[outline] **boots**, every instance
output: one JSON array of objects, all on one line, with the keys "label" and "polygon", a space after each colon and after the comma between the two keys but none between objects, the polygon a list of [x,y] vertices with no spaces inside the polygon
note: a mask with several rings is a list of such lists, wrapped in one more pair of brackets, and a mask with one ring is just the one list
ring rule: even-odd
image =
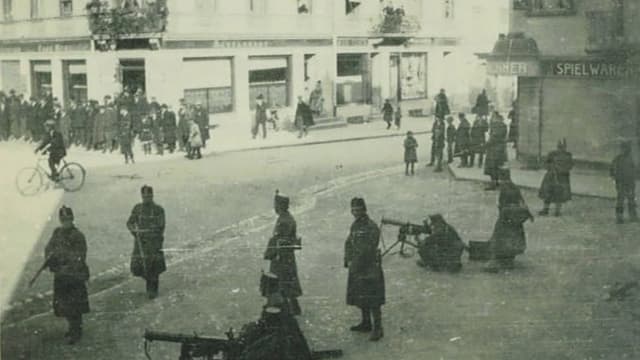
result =
[{"label": "boots", "polygon": [[361,308],[362,319],[360,323],[357,325],[350,327],[351,332],[352,331],[361,332],[368,332],[372,330],[371,319],[371,310],[368,308]]},{"label": "boots", "polygon": [[381,311],[380,307],[376,307],[372,309],[373,320],[374,324],[373,330],[370,336],[369,340],[372,341],[378,341],[384,336],[383,331],[381,317]]},{"label": "boots", "polygon": [[616,207],[616,223],[618,224],[622,224],[624,223],[623,214],[623,208],[621,207]]},{"label": "boots", "polygon": [[67,319],[69,326],[67,333],[65,333],[65,338],[67,338],[67,344],[72,345],[76,343],[81,339],[82,335],[82,315],[75,316],[69,317]]},{"label": "boots", "polygon": [[146,289],[147,295],[149,299],[154,299],[158,297],[159,279],[157,278],[153,278],[151,279],[147,279],[146,282]]}]

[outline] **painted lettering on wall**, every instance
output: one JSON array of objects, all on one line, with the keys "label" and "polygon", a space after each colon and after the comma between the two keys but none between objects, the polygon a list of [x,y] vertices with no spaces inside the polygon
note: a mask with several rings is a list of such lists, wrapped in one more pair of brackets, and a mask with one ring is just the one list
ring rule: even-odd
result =
[{"label": "painted lettering on wall", "polygon": [[524,76],[537,76],[539,72],[539,67],[537,62],[533,61],[489,61],[487,65],[487,73],[490,75],[501,75]]},{"label": "painted lettering on wall", "polygon": [[551,76],[568,77],[601,78],[635,78],[640,76],[640,68],[636,65],[598,61],[555,61],[544,64],[545,71],[545,75]]}]

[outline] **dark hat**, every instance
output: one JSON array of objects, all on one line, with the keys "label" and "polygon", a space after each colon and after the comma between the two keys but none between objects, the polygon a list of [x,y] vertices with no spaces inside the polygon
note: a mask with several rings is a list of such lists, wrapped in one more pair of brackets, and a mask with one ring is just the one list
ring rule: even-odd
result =
[{"label": "dark hat", "polygon": [[459,114],[458,112],[458,116],[461,118],[463,118],[467,115],[465,113],[461,112]]},{"label": "dark hat", "polygon": [[153,195],[153,189],[152,187],[145,184],[141,188],[141,194],[148,194]]},{"label": "dark hat", "polygon": [[406,135],[409,136],[413,135],[413,132],[411,131],[407,131]]},{"label": "dark hat", "polygon": [[363,198],[355,197],[351,199],[351,208],[361,208],[365,210],[366,210],[366,204],[364,199]]},{"label": "dark hat", "polygon": [[62,219],[69,219],[73,220],[74,216],[72,209],[63,205],[59,210],[59,217]]},{"label": "dark hat", "polygon": [[511,174],[509,169],[507,168],[499,168],[497,171],[497,176],[499,180],[503,180],[503,181],[507,180],[511,180]]},{"label": "dark hat", "polygon": [[276,190],[274,199],[276,206],[280,206],[283,207],[288,208],[290,200],[286,195],[280,193],[279,190]]},{"label": "dark hat", "polygon": [[429,215],[429,219],[432,224],[435,223],[446,223],[442,214],[437,213],[439,214],[435,214]]},{"label": "dark hat", "polygon": [[264,99],[263,95],[261,94],[259,94],[256,99]]},{"label": "dark hat", "polygon": [[167,109],[168,107],[169,106],[165,103],[164,102],[161,106],[161,108]]}]

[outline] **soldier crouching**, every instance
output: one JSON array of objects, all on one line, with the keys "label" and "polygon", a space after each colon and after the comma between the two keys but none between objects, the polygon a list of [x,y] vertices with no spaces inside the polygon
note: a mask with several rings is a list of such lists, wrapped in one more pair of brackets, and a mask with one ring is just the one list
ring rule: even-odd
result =
[{"label": "soldier crouching", "polygon": [[[351,211],[355,219],[351,227],[349,235],[345,243],[344,266],[349,269],[346,300],[348,305],[359,307],[363,317],[359,324],[350,328],[351,331],[366,332],[372,331],[370,341],[377,341],[383,337],[383,333],[381,317],[381,307],[385,302],[385,285],[384,276],[381,264],[381,258],[378,248],[380,233],[378,226],[368,217],[365,201],[361,198],[353,198],[351,202]],[[372,327],[371,316],[373,316],[373,329]]]},{"label": "soldier crouching", "polygon": [[153,201],[153,190],[151,186],[144,185],[141,189],[142,203],[135,205],[127,222],[127,227],[134,237],[134,246],[131,258],[130,269],[133,275],[146,279],[146,288],[147,296],[151,299],[158,297],[159,283],[159,275],[166,271],[166,263],[162,249],[164,240],[163,236],[165,225],[165,218],[164,209]]},{"label": "soldier crouching", "polygon": [[50,271],[54,274],[53,293],[53,308],[55,316],[64,317],[68,321],[69,327],[65,335],[69,344],[73,344],[80,340],[82,333],[82,315],[89,312],[88,292],[85,284],[89,277],[89,269],[86,263],[87,244],[84,235],[74,226],[74,216],[71,208],[63,206],[59,211],[59,218],[61,226],[55,229],[45,249],[45,255]]},{"label": "soldier crouching", "polygon": [[416,262],[420,267],[427,267],[434,271],[440,271],[457,272],[461,270],[462,266],[461,259],[465,246],[455,229],[445,221],[441,213],[429,216],[431,232],[424,240],[418,241],[418,252],[421,259]]}]

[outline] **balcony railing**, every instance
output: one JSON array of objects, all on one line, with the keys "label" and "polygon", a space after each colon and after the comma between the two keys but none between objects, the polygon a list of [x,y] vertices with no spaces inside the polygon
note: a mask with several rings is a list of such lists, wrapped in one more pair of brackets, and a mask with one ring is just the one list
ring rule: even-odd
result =
[{"label": "balcony railing", "polygon": [[153,2],[149,2],[143,6],[134,5],[138,3],[127,1],[123,1],[124,5],[116,7],[111,7],[109,1],[91,0],[86,6],[89,22],[89,27],[92,34],[99,37],[108,37],[113,39],[124,38],[141,34],[165,32],[168,14],[166,0],[157,0]]},{"label": "balcony railing", "polygon": [[587,19],[587,39],[586,52],[603,52],[624,50],[626,44],[624,30],[623,20],[623,15],[622,11],[617,11],[591,11],[586,13]]}]

